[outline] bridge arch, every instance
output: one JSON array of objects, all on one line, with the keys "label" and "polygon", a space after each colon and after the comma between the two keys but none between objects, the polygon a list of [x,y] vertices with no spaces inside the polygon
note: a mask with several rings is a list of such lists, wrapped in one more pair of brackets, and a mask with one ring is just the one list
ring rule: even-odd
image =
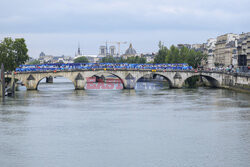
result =
[{"label": "bridge arch", "polygon": [[125,82],[125,77],[121,75],[114,71],[94,71],[90,73],[88,73],[85,75],[86,81],[87,79],[87,78],[95,76],[101,76],[106,74],[115,76],[116,77],[120,80],[123,86],[124,89],[126,87]]},{"label": "bridge arch", "polygon": [[170,79],[172,78],[168,76],[160,73],[154,72],[152,73],[150,73],[142,75],[141,76],[137,78],[136,83],[141,79],[145,77],[150,75],[151,77],[155,78],[157,76],[163,77],[168,83],[170,88],[173,87],[174,82]]},{"label": "bridge arch", "polygon": [[211,87],[220,87],[220,83],[219,80],[212,76],[210,76],[206,74],[199,73],[195,73],[191,75],[184,78],[183,77],[183,81],[182,85],[184,86],[185,82],[190,78],[197,76],[204,77],[209,83]]},{"label": "bridge arch", "polygon": [[54,77],[52,78],[58,77],[62,77],[72,82],[75,88],[76,88],[75,79],[74,79],[71,77],[66,76],[62,74],[58,74],[56,73],[54,74],[50,74],[44,75],[38,78],[36,84],[35,89],[37,90],[39,85],[42,80],[49,77]]}]

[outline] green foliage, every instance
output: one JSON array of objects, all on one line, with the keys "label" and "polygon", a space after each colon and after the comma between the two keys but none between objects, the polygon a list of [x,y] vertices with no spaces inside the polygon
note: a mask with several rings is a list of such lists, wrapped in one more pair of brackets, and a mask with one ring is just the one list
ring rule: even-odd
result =
[{"label": "green foliage", "polygon": [[154,61],[149,61],[151,62],[147,62],[146,64],[154,64]]},{"label": "green foliage", "polygon": [[146,59],[142,57],[136,56],[134,57],[129,57],[126,59],[126,63],[133,63],[138,64],[142,64],[146,63]]},{"label": "green foliage", "polygon": [[5,67],[6,71],[12,71],[20,65],[23,64],[29,59],[27,45],[26,47],[25,41],[23,38],[19,38],[14,40],[14,41],[10,38],[3,38],[5,39],[1,42],[0,43],[0,64],[3,63]]},{"label": "green foliage", "polygon": [[224,64],[216,62],[214,63],[215,67],[223,67],[224,65]]},{"label": "green foliage", "polygon": [[200,76],[195,76],[191,77],[187,79],[186,78],[185,85],[190,88],[195,88],[199,86],[198,82],[200,81]]},{"label": "green foliage", "polygon": [[117,63],[117,60],[112,56],[107,56],[101,59],[101,63]]},{"label": "green foliage", "polygon": [[207,57],[208,56],[199,51],[195,51],[194,49],[188,49],[187,47],[183,47],[180,49],[179,49],[173,45],[169,49],[165,46],[162,45],[160,41],[159,46],[159,50],[154,60],[154,63],[160,64],[163,63],[187,63],[191,66],[195,68],[196,68],[200,65],[203,60],[206,60]]},{"label": "green foliage", "polygon": [[117,58],[117,59],[112,56],[109,56],[102,58],[101,63],[132,63],[141,64],[146,63],[146,58],[141,57],[137,56],[133,57],[129,57],[126,59],[125,59],[121,57],[122,58]]},{"label": "green foliage", "polygon": [[31,65],[36,65],[40,64],[40,61],[35,59],[35,60],[32,61],[27,64]]},{"label": "green foliage", "polygon": [[163,46],[161,42],[161,40],[158,45],[159,49],[158,53],[155,58],[154,61],[154,63],[158,64],[163,63],[167,62],[166,61],[166,57],[169,53],[168,54],[169,50],[168,51],[167,47]]},{"label": "green foliage", "polygon": [[154,61],[154,63],[158,64],[163,63],[165,63],[167,58],[166,56],[169,54],[169,50],[165,47],[161,48],[158,52],[158,53],[155,58]]},{"label": "green foliage", "polygon": [[76,58],[74,61],[74,63],[89,63],[88,59],[84,56],[83,56]]}]

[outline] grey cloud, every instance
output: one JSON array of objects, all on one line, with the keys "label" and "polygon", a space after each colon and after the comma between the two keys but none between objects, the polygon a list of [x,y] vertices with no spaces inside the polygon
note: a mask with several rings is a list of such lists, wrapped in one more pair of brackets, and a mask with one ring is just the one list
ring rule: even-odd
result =
[{"label": "grey cloud", "polygon": [[156,51],[158,41],[162,40],[169,44],[181,43],[184,42],[188,43],[205,42],[206,38],[214,37],[223,33],[231,32],[236,33],[246,32],[250,30],[250,12],[249,8],[250,4],[250,0],[193,0],[191,1],[183,0],[94,0],[27,0],[23,1],[17,0],[0,1],[0,37],[10,36],[15,37],[26,37],[31,56],[36,56],[42,50],[52,54],[71,54],[75,50],[71,48],[76,46],[78,41],[84,42],[88,41],[85,46],[87,53],[97,53],[99,45],[108,40],[125,40],[133,42],[139,51]]},{"label": "grey cloud", "polygon": [[133,0],[121,1],[108,0],[102,1],[83,1],[77,0],[65,1],[67,0],[59,1],[60,0],[50,1],[46,0],[42,1],[15,1],[5,2],[1,5],[0,20],[0,31],[5,32],[11,32],[16,33],[21,32],[25,33],[32,32],[40,33],[38,32],[87,32],[85,31],[95,32],[123,30],[128,29],[138,31],[141,29],[149,30],[172,29],[199,29],[203,30],[216,29],[223,29],[231,25],[234,20],[239,24],[234,24],[234,29],[239,29],[243,23],[245,28],[250,28],[250,24],[245,24],[245,19],[249,18],[250,14],[247,8],[250,4],[249,2],[244,0],[236,1],[214,1],[216,0],[208,1],[187,1],[182,0],[174,1],[173,0],[167,1],[158,0],[154,1],[144,0],[131,1]]}]

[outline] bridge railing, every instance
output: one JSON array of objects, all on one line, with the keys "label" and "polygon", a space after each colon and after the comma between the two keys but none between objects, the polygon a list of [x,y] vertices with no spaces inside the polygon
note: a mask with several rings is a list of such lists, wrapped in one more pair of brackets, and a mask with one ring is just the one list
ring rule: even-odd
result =
[{"label": "bridge railing", "polygon": [[[226,74],[230,75],[239,76],[250,77],[250,73],[242,72],[236,72],[221,70],[206,70],[188,69],[173,69],[169,68],[163,69],[147,69],[129,68],[75,68],[71,69],[53,68],[49,68],[37,70],[27,71],[16,71],[15,74],[19,74],[38,73],[48,73],[55,72],[53,73],[60,72],[66,72],[85,71],[142,71],[161,72],[183,72],[202,73],[211,73]],[[5,72],[6,77],[7,75],[10,76],[11,74],[11,72]]]},{"label": "bridge railing", "polygon": [[118,69],[151,69],[149,70],[156,69],[162,69],[183,70],[187,70],[192,69],[192,67],[185,63],[179,64],[137,64],[119,63],[72,63],[68,64],[52,64],[32,65],[22,65],[18,68],[16,68],[17,73],[18,72],[33,71],[43,71],[60,70],[64,70],[83,69],[90,69],[88,70],[95,69],[111,68]]}]

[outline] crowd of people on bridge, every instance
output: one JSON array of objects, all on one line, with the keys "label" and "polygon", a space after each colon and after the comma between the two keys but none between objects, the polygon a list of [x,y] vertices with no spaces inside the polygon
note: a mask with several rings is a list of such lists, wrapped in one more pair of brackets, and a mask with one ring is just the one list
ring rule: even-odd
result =
[{"label": "crowd of people on bridge", "polygon": [[244,66],[246,67],[236,67],[233,65],[229,65],[225,67],[218,66],[220,67],[206,68],[201,68],[201,70],[206,71],[220,72],[235,73],[249,73],[250,71],[250,67]]},{"label": "crowd of people on bridge", "polygon": [[87,70],[100,69],[136,69],[141,70],[139,69],[158,70],[156,69],[165,70],[192,70],[193,68],[187,64],[186,63],[178,64],[138,64],[118,63],[74,63],[62,64],[57,63],[53,64],[49,64],[33,65],[20,65],[17,69],[16,67],[16,72],[21,72],[40,71],[56,71],[75,70],[79,70],[83,69]]}]

